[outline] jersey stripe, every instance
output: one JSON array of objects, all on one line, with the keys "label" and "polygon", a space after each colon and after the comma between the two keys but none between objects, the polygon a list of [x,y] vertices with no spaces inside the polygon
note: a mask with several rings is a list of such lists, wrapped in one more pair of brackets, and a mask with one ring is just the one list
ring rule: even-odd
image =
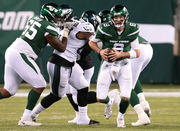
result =
[{"label": "jersey stripe", "polygon": [[58,91],[60,79],[60,66],[59,66],[55,64],[54,71],[54,73],[52,85],[52,90],[53,94],[57,95],[58,97]]},{"label": "jersey stripe", "polygon": [[98,25],[98,29],[102,34],[112,37],[112,35],[105,32],[101,30],[99,26]]},{"label": "jersey stripe", "polygon": [[139,28],[138,30],[128,35],[129,36],[131,36],[139,32]]},{"label": "jersey stripe", "polygon": [[57,29],[54,27],[49,25],[48,24],[47,29],[52,30],[56,32],[58,33],[56,34],[59,34]]},{"label": "jersey stripe", "polygon": [[21,56],[25,62],[26,63],[38,74],[38,73],[34,66],[33,65],[23,53],[20,53]]}]

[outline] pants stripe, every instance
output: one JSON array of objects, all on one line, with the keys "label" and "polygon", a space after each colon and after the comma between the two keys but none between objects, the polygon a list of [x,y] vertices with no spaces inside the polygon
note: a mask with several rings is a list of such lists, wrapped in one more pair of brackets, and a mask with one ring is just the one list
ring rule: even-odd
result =
[{"label": "pants stripe", "polygon": [[30,62],[26,56],[27,55],[25,55],[22,53],[20,53],[20,54],[22,58],[25,62],[26,63],[38,74],[37,70],[35,68],[31,62]]},{"label": "pants stripe", "polygon": [[56,65],[55,65],[54,69],[54,73],[52,85],[52,91],[54,95],[58,96],[58,91],[60,79],[60,66]]}]

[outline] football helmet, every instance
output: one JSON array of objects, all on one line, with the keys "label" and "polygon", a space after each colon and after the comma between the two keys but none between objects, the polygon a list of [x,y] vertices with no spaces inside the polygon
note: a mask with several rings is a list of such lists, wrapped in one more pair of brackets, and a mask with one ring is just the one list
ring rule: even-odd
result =
[{"label": "football helmet", "polygon": [[[124,26],[124,23],[128,20],[128,16],[129,14],[127,9],[125,9],[127,8],[123,6],[119,4],[120,5],[116,5],[111,8],[110,13],[111,17],[111,21],[114,23],[115,27],[120,29],[120,28]],[[115,23],[114,18],[117,16],[124,16],[124,21],[122,21],[122,23],[120,25]]]},{"label": "football helmet", "polygon": [[66,4],[64,4],[60,5],[60,6],[62,10],[62,12],[61,16],[65,18],[63,19],[66,21],[71,21],[71,20],[73,17],[73,10],[70,6]]},{"label": "football helmet", "polygon": [[96,12],[92,10],[86,10],[88,11],[84,11],[81,16],[80,19],[80,20],[84,20],[83,21],[91,23],[94,27],[96,29],[99,24],[101,23],[101,19],[100,18]]},{"label": "football helmet", "polygon": [[40,16],[41,17],[42,17],[46,20],[52,23],[57,23],[56,18],[57,17],[61,17],[62,11],[62,10],[57,4],[53,3],[46,3],[48,4],[44,4],[41,9]]},{"label": "football helmet", "polygon": [[111,20],[110,11],[108,10],[103,10],[99,12],[99,15],[101,19],[101,22],[107,22]]}]

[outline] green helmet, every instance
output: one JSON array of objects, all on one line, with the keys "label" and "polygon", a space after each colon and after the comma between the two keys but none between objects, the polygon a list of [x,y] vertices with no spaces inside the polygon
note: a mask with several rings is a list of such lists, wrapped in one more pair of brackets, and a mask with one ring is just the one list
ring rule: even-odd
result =
[{"label": "green helmet", "polygon": [[128,9],[127,11],[126,7],[123,6],[119,4],[120,5],[116,5],[111,8],[110,13],[111,17],[111,21],[114,23],[113,17],[114,18],[116,16],[125,16],[125,19],[122,25],[118,26],[116,24],[115,27],[117,26],[117,28],[121,28],[128,19],[128,14],[129,16]]},{"label": "green helmet", "polygon": [[101,22],[107,22],[111,20],[110,13],[110,11],[108,10],[103,10],[99,12],[99,15],[101,19]]},{"label": "green helmet", "polygon": [[62,11],[62,10],[57,4],[53,3],[46,3],[48,4],[44,4],[41,9],[40,16],[44,18],[46,20],[52,23],[56,23],[55,17],[56,18],[57,17],[61,17]]}]

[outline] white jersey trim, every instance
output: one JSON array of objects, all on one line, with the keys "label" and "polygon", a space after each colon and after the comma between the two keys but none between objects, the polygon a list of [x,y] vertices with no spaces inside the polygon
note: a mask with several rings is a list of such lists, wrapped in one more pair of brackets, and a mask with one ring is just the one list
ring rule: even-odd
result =
[{"label": "white jersey trim", "polygon": [[138,33],[139,32],[139,28],[138,30],[128,35],[129,36],[131,36]]},{"label": "white jersey trim", "polygon": [[105,32],[101,30],[99,26],[98,25],[98,29],[102,34],[112,37],[112,35]]},{"label": "white jersey trim", "polygon": [[46,28],[50,30],[52,30],[58,33],[59,34],[58,28],[57,30],[55,27],[48,25]]}]

